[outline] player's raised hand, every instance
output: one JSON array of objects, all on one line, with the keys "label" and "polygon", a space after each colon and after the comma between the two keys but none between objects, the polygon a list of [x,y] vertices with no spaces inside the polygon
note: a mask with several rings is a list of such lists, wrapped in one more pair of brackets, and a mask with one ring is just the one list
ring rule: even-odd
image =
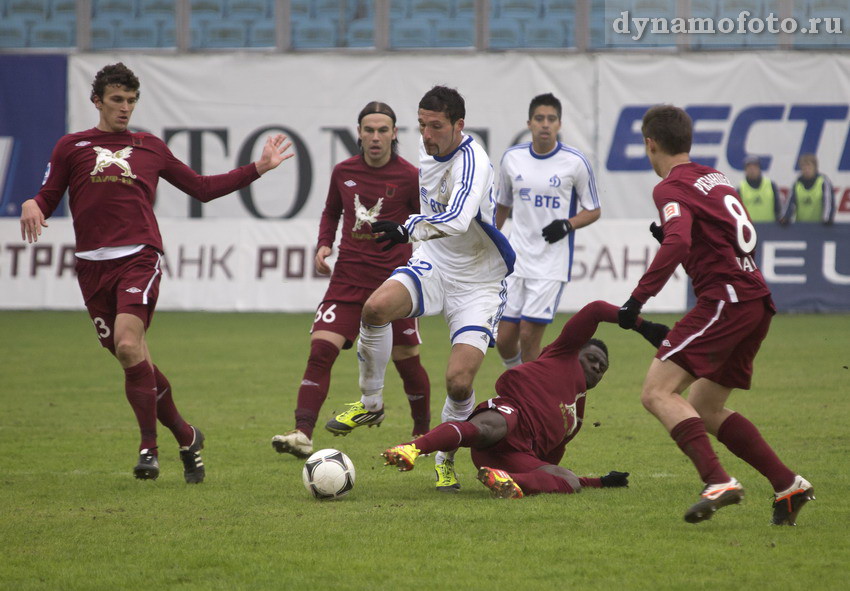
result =
[{"label": "player's raised hand", "polygon": [[654,222],[652,222],[649,229],[654,238],[660,243],[662,243],[664,238],[664,233],[663,228]]},{"label": "player's raised hand", "polygon": [[388,241],[390,242],[381,249],[385,252],[397,244],[404,244],[409,242],[409,232],[405,226],[396,222],[385,220],[371,223],[372,234],[382,234],[375,239],[376,243]]},{"label": "player's raised hand", "polygon": [[601,484],[603,488],[614,487],[628,487],[628,477],[631,473],[625,472],[612,471],[600,478]]},{"label": "player's raised hand", "polygon": [[331,269],[325,259],[332,254],[332,248],[325,245],[318,247],[315,257],[315,266],[318,273],[325,275],[330,275]]},{"label": "player's raised hand", "polygon": [[542,234],[547,243],[554,243],[562,239],[570,233],[573,229],[569,219],[559,219],[552,222],[542,229]]},{"label": "player's raised hand", "polygon": [[621,328],[626,329],[630,329],[636,326],[638,316],[642,308],[642,304],[631,296],[620,308],[618,312],[618,323]]},{"label": "player's raised hand", "polygon": [[255,163],[258,173],[261,175],[270,170],[274,169],[284,161],[294,156],[294,153],[285,153],[292,146],[292,142],[287,142],[287,136],[280,134],[272,136],[268,137],[263,149],[261,157]]},{"label": "player's raised hand", "polygon": [[21,207],[21,219],[20,217],[22,239],[26,240],[29,244],[37,241],[42,232],[41,227],[48,227],[43,213],[33,198],[24,201]]}]

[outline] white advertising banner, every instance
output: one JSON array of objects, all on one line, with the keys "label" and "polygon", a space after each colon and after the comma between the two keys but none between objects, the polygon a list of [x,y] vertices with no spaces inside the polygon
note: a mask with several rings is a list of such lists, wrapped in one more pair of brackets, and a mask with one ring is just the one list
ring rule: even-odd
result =
[{"label": "white advertising banner", "polygon": [[636,53],[598,56],[598,154],[600,176],[608,195],[605,213],[614,217],[658,217],[651,200],[651,189],[659,181],[646,159],[640,129],[642,115],[651,104],[667,103],[686,108],[694,121],[694,138],[691,156],[694,160],[720,169],[736,183],[742,181],[744,155],[759,155],[767,175],[786,193],[800,173],[795,168],[800,153],[816,153],[821,171],[831,179],[836,189],[837,221],[850,221],[850,55],[842,53],[773,52],[755,53],[704,53],[669,56]]},{"label": "white advertising banner", "polygon": [[221,173],[258,158],[266,135],[283,131],[294,143],[295,158],[269,174],[267,179],[234,197],[205,204],[196,203],[165,182],[160,182],[156,210],[158,216],[218,218],[226,217],[297,218],[317,219],[323,208],[332,166],[356,152],[357,113],[373,99],[389,103],[398,117],[400,155],[418,165],[417,105],[425,92],[438,83],[457,88],[466,99],[466,128],[482,141],[496,167],[505,149],[527,137],[528,104],[534,95],[551,91],[564,102],[563,140],[592,155],[594,134],[593,67],[589,56],[452,54],[358,56],[322,53],[305,55],[232,54],[174,56],[86,54],[69,57],[68,124],[71,130],[90,129],[97,121],[97,112],[89,100],[93,76],[105,64],[123,60],[141,80],[141,97],[132,119],[132,127],[147,130],[164,139],[176,156],[203,174]]},{"label": "white advertising banner", "polygon": [[436,83],[457,87],[467,100],[466,127],[484,143],[496,169],[505,148],[529,138],[526,127],[528,102],[534,95],[551,91],[564,102],[562,140],[584,151],[595,168],[605,218],[656,217],[649,194],[657,179],[644,157],[639,120],[649,105],[668,102],[686,108],[696,122],[692,157],[726,172],[735,183],[742,179],[744,154],[760,155],[770,176],[786,194],[796,177],[795,164],[800,153],[817,153],[821,170],[834,181],[839,212],[836,220],[850,222],[850,53],[768,51],[764,52],[718,52],[669,55],[634,52],[603,54],[411,54],[345,55],[320,53],[305,55],[234,54],[206,55],[85,54],[69,56],[68,123],[70,131],[93,127],[98,116],[88,99],[93,76],[104,64],[122,60],[141,77],[141,97],[132,124],[163,137],[177,156],[204,174],[223,172],[256,158],[265,135],[283,130],[295,143],[295,158],[237,196],[207,204],[197,203],[162,181],[156,210],[159,217],[317,219],[323,205],[332,166],[356,151],[356,116],[371,99],[389,103],[398,115],[400,155],[416,163],[418,138],[416,107],[423,93]]},{"label": "white advertising banner", "polygon": [[[274,221],[244,219],[230,220],[190,220],[170,219],[161,221],[165,252],[158,310],[260,311],[303,312],[316,310],[329,280],[315,273],[313,261],[317,228],[315,223],[300,220]],[[53,219],[37,244],[26,244],[20,240],[20,226],[16,220],[0,220],[0,309],[83,309],[83,303],[74,274],[74,238],[71,220]],[[618,305],[625,301],[659,247],[647,230],[648,221],[604,220],[582,230],[577,235],[572,281],[562,297],[561,311],[575,311],[590,301],[603,299]],[[661,293],[644,307],[648,311],[680,311],[685,309],[687,284],[681,269]]]}]

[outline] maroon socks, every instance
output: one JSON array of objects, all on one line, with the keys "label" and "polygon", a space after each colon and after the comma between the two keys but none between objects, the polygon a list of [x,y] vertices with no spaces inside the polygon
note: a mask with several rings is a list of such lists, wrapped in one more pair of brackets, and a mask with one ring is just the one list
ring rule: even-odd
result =
[{"label": "maroon socks", "polygon": [[680,448],[690,459],[696,468],[702,481],[707,484],[719,484],[727,482],[731,479],[721,465],[711,446],[703,421],[698,416],[683,420],[673,427],[670,434]]},{"label": "maroon socks", "polygon": [[403,382],[404,390],[408,399],[412,416],[414,423],[412,436],[417,436],[427,433],[430,428],[430,383],[428,375],[421,363],[420,358],[418,355],[393,362]]},{"label": "maroon socks", "polygon": [[312,433],[318,418],[318,414],[327,396],[331,378],[331,369],[341,350],[332,343],[322,339],[311,340],[311,347],[307,365],[298,392],[295,414],[296,428],[312,439]]},{"label": "maroon socks", "polygon": [[141,443],[139,449],[149,449],[156,455],[157,440],[156,427],[157,418],[156,381],[150,365],[146,359],[136,365],[129,368],[124,368],[125,378],[125,391],[127,399],[135,413],[141,434]]}]

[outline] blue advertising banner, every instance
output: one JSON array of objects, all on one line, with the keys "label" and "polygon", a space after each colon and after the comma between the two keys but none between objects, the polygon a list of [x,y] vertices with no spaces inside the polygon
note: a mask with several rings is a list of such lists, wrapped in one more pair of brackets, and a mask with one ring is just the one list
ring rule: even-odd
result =
[{"label": "blue advertising banner", "polygon": [[[19,217],[21,203],[36,194],[42,183],[45,170],[55,143],[66,131],[67,75],[67,57],[63,55],[0,55],[0,217]],[[64,203],[54,215],[65,215]]]},{"label": "blue advertising banner", "polygon": [[[829,226],[812,223],[798,223],[787,226],[771,223],[755,224],[758,238],[756,262],[770,287],[775,304],[780,312],[850,312],[850,224],[837,224]],[[694,304],[694,293],[689,288],[688,299],[689,308]]]}]

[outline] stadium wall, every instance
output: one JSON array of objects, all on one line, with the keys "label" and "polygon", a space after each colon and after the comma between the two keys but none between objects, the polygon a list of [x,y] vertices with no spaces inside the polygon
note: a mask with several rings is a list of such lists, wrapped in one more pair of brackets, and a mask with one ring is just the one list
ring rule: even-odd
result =
[{"label": "stadium wall", "polygon": [[[104,53],[63,56],[0,56],[0,70],[8,81],[0,85],[0,105],[26,105],[23,109],[0,108],[0,181],[6,188],[0,214],[17,218],[20,203],[36,190],[53,142],[61,131],[45,124],[46,116],[64,112],[65,104],[39,74],[55,66],[55,59],[67,60],[67,130],[86,129],[96,122],[96,113],[88,99],[92,76],[102,65],[123,59],[142,79],[142,98],[132,123],[165,138],[175,154],[206,174],[230,169],[255,157],[266,133],[282,130],[294,139],[297,158],[264,182],[233,197],[201,206],[164,182],[159,187],[157,214],[166,217],[219,218],[316,219],[321,211],[332,166],[356,150],[355,116],[369,100],[380,99],[393,106],[399,117],[401,155],[415,162],[418,142],[416,104],[426,89],[439,83],[458,87],[467,98],[467,126],[487,147],[496,167],[505,148],[529,138],[525,125],[528,101],[535,94],[551,90],[564,101],[563,141],[584,151],[594,165],[606,219],[655,216],[649,195],[656,180],[644,155],[639,130],[640,117],[648,105],[664,102],[685,106],[695,120],[694,159],[726,171],[734,182],[741,180],[744,154],[760,154],[770,177],[786,192],[796,177],[795,164],[800,153],[817,153],[822,171],[834,181],[839,208],[837,222],[850,220],[850,53],[772,51],[768,52],[710,52],[669,55],[654,53],[571,54],[553,53],[445,54],[433,53],[272,55],[241,53],[182,55],[108,54]],[[15,166],[2,155],[39,141],[39,146]]]},{"label": "stadium wall", "polygon": [[[158,308],[164,310],[304,312],[315,310],[324,293],[328,279],[315,273],[313,262],[317,222],[310,220],[275,221],[247,219],[186,220],[173,218],[160,220],[165,246],[162,286]],[[826,228],[811,224],[788,227],[758,224],[759,244],[756,259],[772,290],[780,311],[850,311],[850,225],[842,224]],[[74,275],[74,237],[70,219],[53,219],[36,245],[22,243],[18,221],[0,219],[0,309],[83,309],[83,303]],[[649,220],[602,220],[578,232],[572,279],[561,300],[560,311],[576,311],[591,300],[602,299],[618,304],[626,300],[659,247],[648,231]],[[663,290],[644,307],[647,312],[678,312],[687,309],[691,290],[681,267]]]},{"label": "stadium wall", "polygon": [[[283,130],[294,140],[297,157],[240,193],[202,206],[164,182],[159,187],[156,210],[165,236],[169,266],[160,309],[312,311],[323,293],[326,279],[312,276],[312,248],[332,166],[356,151],[355,117],[366,101],[386,100],[399,113],[401,155],[415,162],[417,145],[416,105],[422,93],[438,82],[458,87],[467,98],[467,128],[487,146],[497,168],[499,156],[509,145],[526,139],[527,104],[532,95],[551,90],[564,101],[563,140],[586,152],[596,169],[604,220],[581,231],[573,283],[563,297],[562,310],[573,310],[592,299],[624,300],[656,248],[645,227],[656,215],[649,195],[657,179],[643,156],[639,120],[647,105],[665,101],[687,107],[696,122],[693,158],[725,170],[735,183],[740,179],[743,153],[755,153],[763,157],[768,174],[785,189],[795,178],[794,163],[801,152],[815,152],[837,189],[838,222],[850,219],[850,55],[821,52],[712,53],[708,54],[476,54],[280,55],[231,53],[212,55],[83,54],[68,56],[0,56],[0,181],[3,199],[0,214],[17,218],[20,203],[36,191],[53,143],[61,133],[55,115],[67,108],[66,130],[86,129],[96,123],[96,113],[88,99],[92,74],[105,64],[124,60],[142,79],[142,96],[133,124],[163,137],[177,156],[202,173],[221,172],[255,159],[265,134]],[[72,270],[73,239],[69,222],[55,218],[37,247],[20,243],[18,223],[12,219],[0,222],[0,308],[81,308]],[[787,298],[777,295],[782,310],[849,309],[847,223],[829,228],[769,228],[787,232],[773,251],[774,289],[795,291]],[[687,307],[687,283],[679,276],[647,310],[678,311]],[[55,83],[67,77],[67,96],[57,101]],[[815,274],[797,269],[800,258],[820,268]],[[813,299],[804,293],[831,291],[834,297]],[[16,156],[37,141],[39,145],[24,158]]]}]

